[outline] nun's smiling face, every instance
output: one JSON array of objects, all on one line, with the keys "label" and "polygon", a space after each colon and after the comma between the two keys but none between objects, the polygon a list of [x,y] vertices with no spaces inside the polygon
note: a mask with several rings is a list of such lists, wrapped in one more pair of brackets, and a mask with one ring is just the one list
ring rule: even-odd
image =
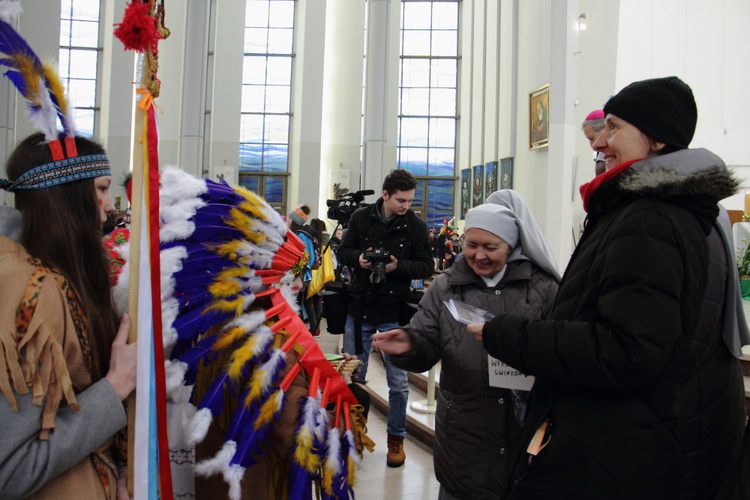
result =
[{"label": "nun's smiling face", "polygon": [[470,228],[465,233],[465,241],[463,250],[467,263],[477,275],[490,278],[494,276],[504,268],[507,259],[511,251],[510,246],[500,238],[492,233],[483,229],[475,228]]}]

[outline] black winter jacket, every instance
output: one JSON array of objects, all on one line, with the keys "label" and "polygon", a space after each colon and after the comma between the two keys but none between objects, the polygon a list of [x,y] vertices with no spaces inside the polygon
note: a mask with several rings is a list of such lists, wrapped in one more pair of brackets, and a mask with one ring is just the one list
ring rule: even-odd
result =
[{"label": "black winter jacket", "polygon": [[[350,293],[357,299],[350,302],[350,313],[362,312],[366,315],[377,315],[376,322],[397,320],[404,304],[404,299],[410,290],[411,280],[430,277],[434,271],[434,263],[430,248],[427,224],[409,209],[404,216],[399,216],[386,227],[376,211],[381,209],[382,198],[375,203],[359,209],[351,215],[349,226],[337,252],[337,258],[340,265],[346,265],[351,271]],[[398,261],[397,269],[386,274],[386,281],[376,284],[369,283],[370,271],[362,269],[359,264],[359,256],[370,247],[374,248],[381,247],[389,251]]]},{"label": "black winter jacket", "polygon": [[527,423],[531,432],[546,420],[550,423],[549,442],[521,474],[513,489],[513,498],[638,499],[713,498],[737,462],[744,421],[744,398],[739,362],[730,353],[721,337],[725,284],[729,274],[722,241],[717,238],[714,222],[718,213],[717,202],[734,193],[738,184],[719,158],[705,150],[686,150],[639,162],[599,187],[591,199],[586,229],[564,275],[550,321],[536,321],[513,315],[500,315],[484,327],[484,345],[490,353],[527,374],[536,376]]},{"label": "black winter jacket", "polygon": [[433,453],[436,478],[447,491],[458,498],[483,500],[503,498],[510,486],[510,472],[524,445],[521,426],[516,419],[511,391],[489,386],[488,354],[466,329],[465,325],[458,323],[442,303],[450,299],[460,300],[494,314],[509,311],[532,318],[545,318],[552,308],[558,285],[554,278],[527,260],[508,263],[506,273],[496,287],[488,287],[482,279],[473,272],[463,256],[459,256],[454,266],[444,272],[431,283],[419,305],[419,310],[406,328],[413,348],[403,355],[390,355],[391,362],[397,367],[416,372],[426,371],[441,360],[440,389],[438,395]]}]

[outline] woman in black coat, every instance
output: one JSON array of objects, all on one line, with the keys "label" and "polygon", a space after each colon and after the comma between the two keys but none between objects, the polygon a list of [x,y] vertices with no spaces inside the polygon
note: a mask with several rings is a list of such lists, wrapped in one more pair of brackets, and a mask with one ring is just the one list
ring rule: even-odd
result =
[{"label": "woman in black coat", "polygon": [[690,87],[675,77],[634,82],[607,102],[605,132],[593,145],[606,156],[608,170],[580,189],[588,216],[584,233],[564,275],[550,320],[535,320],[503,313],[487,324],[469,326],[491,355],[536,378],[527,419],[529,454],[521,461],[511,498],[610,498],[716,498],[720,488],[736,474],[744,421],[744,392],[738,357],[747,332],[744,316],[737,309],[737,279],[731,245],[718,223],[718,201],[733,194],[739,184],[718,157],[707,151],[686,149],[695,131],[697,111]]}]

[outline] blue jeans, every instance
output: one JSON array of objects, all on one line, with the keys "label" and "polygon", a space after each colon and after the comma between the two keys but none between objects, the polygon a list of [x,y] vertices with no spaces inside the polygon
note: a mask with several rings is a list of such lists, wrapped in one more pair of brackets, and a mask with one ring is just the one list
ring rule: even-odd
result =
[{"label": "blue jeans", "polygon": [[[409,389],[407,372],[392,365],[388,355],[385,353],[385,364],[389,394],[389,409],[387,419],[387,433],[402,437],[406,437],[406,411]],[[372,341],[371,336],[377,331],[386,331],[398,327],[399,323],[395,321],[379,323],[373,323],[362,320],[362,338],[363,354],[355,354],[355,336],[354,319],[353,315],[348,315],[345,327],[344,342],[344,352],[358,356],[363,362],[358,373],[353,376],[353,381],[364,381],[366,378]]]}]

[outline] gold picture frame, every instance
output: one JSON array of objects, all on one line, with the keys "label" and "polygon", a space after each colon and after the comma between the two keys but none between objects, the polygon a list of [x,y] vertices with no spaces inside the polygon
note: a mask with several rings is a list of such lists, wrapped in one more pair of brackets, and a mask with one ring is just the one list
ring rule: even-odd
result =
[{"label": "gold picture frame", "polygon": [[549,93],[550,85],[547,84],[529,93],[529,150],[536,150],[549,146]]}]

